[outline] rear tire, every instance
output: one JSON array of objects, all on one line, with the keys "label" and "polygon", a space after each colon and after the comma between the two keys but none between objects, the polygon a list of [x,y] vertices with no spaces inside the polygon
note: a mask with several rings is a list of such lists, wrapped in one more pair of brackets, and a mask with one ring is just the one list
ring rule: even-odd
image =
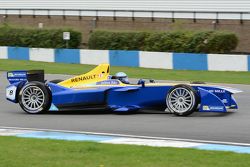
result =
[{"label": "rear tire", "polygon": [[196,110],[199,103],[199,98],[197,94],[197,91],[190,86],[189,85],[181,84],[173,87],[169,90],[166,98],[166,102],[167,106],[171,113],[173,113],[178,116],[187,116],[191,114]]},{"label": "rear tire", "polygon": [[18,97],[18,101],[22,109],[26,112],[30,114],[39,114],[48,111],[51,105],[51,93],[48,87],[43,83],[34,81],[34,82],[27,83],[20,91]]}]

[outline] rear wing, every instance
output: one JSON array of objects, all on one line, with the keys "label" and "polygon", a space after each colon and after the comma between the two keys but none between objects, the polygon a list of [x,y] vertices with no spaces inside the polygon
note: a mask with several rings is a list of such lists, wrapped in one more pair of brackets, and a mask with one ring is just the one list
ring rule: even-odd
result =
[{"label": "rear wing", "polygon": [[26,70],[28,71],[23,70],[20,70],[16,71],[8,71],[7,74],[7,78],[10,84],[11,84],[22,81],[26,81],[30,82],[31,81],[35,81],[44,82],[44,70]]}]

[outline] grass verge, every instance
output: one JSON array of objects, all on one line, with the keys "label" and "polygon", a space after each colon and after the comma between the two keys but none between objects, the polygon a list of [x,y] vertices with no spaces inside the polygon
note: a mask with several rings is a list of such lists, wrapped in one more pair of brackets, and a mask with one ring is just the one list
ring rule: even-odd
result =
[{"label": "grass verge", "polygon": [[[166,80],[187,81],[199,81],[219,83],[223,83],[246,84],[250,84],[250,72],[232,72],[210,71],[195,71],[175,70],[153,69],[146,68],[124,67],[119,67],[111,66],[111,74],[115,74],[116,72],[121,71],[127,73],[130,78],[149,78]],[[86,72],[94,68],[96,66],[92,65],[70,64],[56,63],[52,63],[38,62],[30,61],[10,60],[0,59],[0,71],[18,70],[39,69],[45,69],[45,73],[58,74],[81,74]]]},{"label": "grass verge", "polygon": [[50,166],[57,167],[68,167],[66,166],[75,167],[81,166],[92,167],[136,167],[162,167],[160,166],[177,167],[189,166],[196,167],[218,167],[222,166],[231,167],[237,166],[244,167],[250,167],[250,154],[240,154],[228,152],[210,151],[204,151],[192,149],[168,148],[163,148],[142,146],[122,145],[100,144],[101,143],[67,141],[57,140],[37,139],[33,139],[10,137],[0,137],[0,166],[7,167],[25,167],[29,166],[38,167]]}]

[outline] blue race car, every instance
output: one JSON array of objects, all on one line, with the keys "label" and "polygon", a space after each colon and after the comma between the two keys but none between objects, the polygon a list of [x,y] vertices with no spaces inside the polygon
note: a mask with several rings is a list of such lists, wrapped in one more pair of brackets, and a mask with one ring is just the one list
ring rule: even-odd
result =
[{"label": "blue race car", "polygon": [[109,75],[110,68],[109,64],[101,64],[91,71],[87,73],[62,81],[63,80],[44,81],[44,75],[43,70],[17,71],[11,71],[7,73],[7,77],[10,83],[10,84],[6,89],[6,98],[13,103],[19,103],[22,109],[28,113],[35,114],[51,111],[76,110],[103,109],[121,113],[128,112],[133,112],[145,109],[158,110],[172,113],[179,116],[186,116],[191,114],[195,111],[204,112],[227,112],[228,109],[237,109],[238,107],[232,94],[242,92],[236,89],[220,86],[201,84],[203,83],[184,84],[162,83],[156,83],[152,79],[148,84],[144,80],[140,79],[137,84],[131,84],[129,83],[125,74],[121,72],[114,76]]}]

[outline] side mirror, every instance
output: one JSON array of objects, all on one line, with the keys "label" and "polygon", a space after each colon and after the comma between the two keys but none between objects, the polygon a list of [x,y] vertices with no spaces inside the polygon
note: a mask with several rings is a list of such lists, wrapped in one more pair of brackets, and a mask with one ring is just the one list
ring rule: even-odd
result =
[{"label": "side mirror", "polygon": [[145,80],[141,79],[140,79],[137,84],[140,85],[142,85],[142,87],[145,87]]}]

